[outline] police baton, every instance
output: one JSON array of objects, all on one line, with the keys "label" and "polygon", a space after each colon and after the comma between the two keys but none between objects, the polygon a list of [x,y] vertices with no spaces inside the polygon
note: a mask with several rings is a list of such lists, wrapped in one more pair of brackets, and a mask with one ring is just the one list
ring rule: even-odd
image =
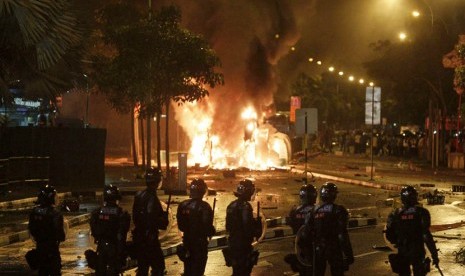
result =
[{"label": "police baton", "polygon": [[444,275],[438,264],[436,265],[435,266],[439,272],[441,276],[445,276]]},{"label": "police baton", "polygon": [[171,195],[171,191],[170,191],[167,203],[167,207],[166,212],[168,212],[170,207],[172,194]]},{"label": "police baton", "polygon": [[215,196],[213,203],[212,212],[212,217],[214,217],[216,202],[217,200]]}]

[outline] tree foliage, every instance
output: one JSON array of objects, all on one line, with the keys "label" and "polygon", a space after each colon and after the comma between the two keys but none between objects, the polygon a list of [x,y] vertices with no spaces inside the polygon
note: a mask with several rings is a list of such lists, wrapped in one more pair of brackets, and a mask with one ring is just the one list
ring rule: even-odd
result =
[{"label": "tree foliage", "polygon": [[[146,114],[154,114],[161,112],[163,104],[167,101],[172,99],[178,102],[192,101],[199,100],[208,95],[207,86],[212,87],[223,82],[222,75],[214,70],[220,65],[219,59],[203,38],[188,31],[180,26],[181,15],[179,9],[174,6],[164,7],[155,14],[152,20],[147,20],[139,10],[128,1],[111,4],[102,9],[99,15],[101,38],[105,45],[113,49],[106,54],[102,53],[95,57],[94,77],[101,90],[105,92],[113,106],[121,111],[125,111],[136,102],[140,102]],[[114,18],[125,18],[120,21]]]},{"label": "tree foliage", "polygon": [[0,64],[0,95],[5,99],[12,100],[8,90],[12,83],[19,81],[28,98],[44,98],[52,100],[66,89],[72,86],[68,72],[73,71],[79,64],[79,51],[84,33],[82,22],[77,18],[74,11],[78,10],[74,1],[66,0],[49,0],[33,1],[11,0],[0,0],[0,51],[1,55]]}]

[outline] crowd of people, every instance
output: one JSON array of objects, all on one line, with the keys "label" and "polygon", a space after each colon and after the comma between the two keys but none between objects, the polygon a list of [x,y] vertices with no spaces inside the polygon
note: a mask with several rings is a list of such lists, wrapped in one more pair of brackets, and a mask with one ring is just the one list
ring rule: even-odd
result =
[{"label": "crowd of people", "polygon": [[[410,132],[406,132],[394,135],[381,132],[374,131],[373,140],[373,154],[379,156],[392,156],[410,158],[426,158],[427,148],[427,136],[423,133],[414,134]],[[346,154],[355,154],[362,155],[369,154],[371,150],[371,132],[359,130],[355,130],[353,131],[343,131],[336,133],[332,131],[326,131],[320,135],[319,144],[322,150],[329,152],[340,151]]]},{"label": "crowd of people", "polygon": [[[163,210],[161,202],[157,195],[157,190],[162,181],[162,174],[159,169],[149,168],[145,174],[146,189],[135,194],[132,212],[134,227],[132,231],[132,242],[128,242],[127,238],[130,228],[131,215],[119,206],[121,195],[118,188],[112,185],[106,185],[103,192],[103,205],[92,212],[90,221],[91,233],[97,246],[96,251],[87,250],[85,254],[89,267],[95,270],[96,275],[119,275],[123,272],[128,255],[137,260],[136,275],[165,275],[166,268],[158,231],[166,229],[169,223],[168,210]],[[327,265],[332,276],[342,276],[354,262],[354,256],[348,232],[349,213],[345,207],[336,203],[338,188],[334,183],[326,182],[318,190],[314,185],[304,184],[299,190],[300,205],[291,208],[287,222],[296,236],[296,252],[285,257],[284,261],[290,264],[292,269],[303,276],[324,276]],[[418,206],[418,194],[413,186],[404,186],[401,191],[402,207],[393,211],[388,220],[386,231],[386,238],[400,250],[389,257],[393,271],[401,275],[410,275],[411,266],[415,275],[425,275],[428,271],[425,244],[430,252],[435,266],[439,264],[438,253],[430,232],[430,216],[427,210]],[[254,245],[265,231],[259,209],[255,217],[251,203],[254,197],[256,189],[252,179],[243,179],[239,183],[234,194],[237,198],[226,207],[226,230],[228,234],[228,245],[223,251],[225,264],[232,268],[232,276],[245,276],[250,275],[259,258],[259,252]],[[203,276],[208,258],[208,242],[217,233],[213,224],[214,210],[203,198],[209,189],[203,179],[193,179],[189,186],[190,198],[180,203],[176,214],[179,230],[183,232],[182,245],[177,248],[177,256],[184,264],[184,276]],[[39,190],[37,205],[32,211],[29,218],[29,230],[37,246],[25,255],[31,269],[38,269],[38,275],[61,275],[61,262],[59,246],[65,239],[65,233],[63,229],[63,216],[55,206],[56,189],[52,186],[46,185]],[[316,204],[318,195],[320,202]]]}]

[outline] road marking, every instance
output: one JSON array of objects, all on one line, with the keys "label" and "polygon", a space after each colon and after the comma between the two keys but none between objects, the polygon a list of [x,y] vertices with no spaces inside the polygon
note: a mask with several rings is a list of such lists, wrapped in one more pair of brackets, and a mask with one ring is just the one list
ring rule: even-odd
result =
[{"label": "road marking", "polygon": [[373,252],[369,252],[361,254],[354,256],[355,258],[359,258],[364,257],[370,255],[377,254],[375,253],[379,253],[382,251],[371,251]]}]

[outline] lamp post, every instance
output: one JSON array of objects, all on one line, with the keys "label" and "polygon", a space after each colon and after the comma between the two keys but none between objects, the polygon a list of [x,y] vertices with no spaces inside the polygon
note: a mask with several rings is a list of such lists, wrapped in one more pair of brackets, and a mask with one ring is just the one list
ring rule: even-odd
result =
[{"label": "lamp post", "polygon": [[89,127],[88,115],[89,109],[89,86],[88,75],[84,74],[83,75],[86,79],[86,107],[85,114],[84,127],[87,128]]}]

